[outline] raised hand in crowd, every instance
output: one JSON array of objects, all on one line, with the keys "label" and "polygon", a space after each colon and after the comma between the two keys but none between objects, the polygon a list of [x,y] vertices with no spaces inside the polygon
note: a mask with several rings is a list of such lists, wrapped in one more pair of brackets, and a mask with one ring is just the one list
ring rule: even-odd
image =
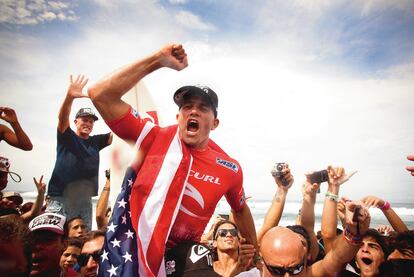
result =
[{"label": "raised hand in crowd", "polygon": [[337,233],[337,203],[339,198],[339,194],[340,186],[351,178],[356,172],[347,173],[343,167],[334,167],[330,165],[327,167],[328,179],[328,188],[325,197],[324,205],[322,214],[321,227],[321,231],[323,239],[325,249],[326,253],[329,252],[336,237]]},{"label": "raised hand in crowd", "polygon": [[266,232],[273,227],[278,225],[282,215],[288,192],[292,185],[293,185],[294,179],[293,175],[292,175],[288,164],[283,164],[280,168],[276,168],[282,164],[277,164],[272,171],[272,175],[276,184],[277,188],[270,207],[267,212],[261,229],[257,233],[257,239],[260,244],[261,239]]},{"label": "raised hand in crowd", "polygon": [[63,134],[70,124],[69,118],[73,101],[74,99],[79,98],[84,98],[89,96],[83,93],[83,90],[89,80],[83,75],[79,75],[74,79],[72,75],[69,76],[70,81],[65,98],[63,102],[59,111],[58,120],[59,118],[58,125],[58,131]]},{"label": "raised hand in crowd", "polygon": [[34,176],[33,180],[36,186],[37,192],[36,200],[29,211],[21,215],[22,220],[27,223],[35,217],[39,215],[44,202],[45,195],[46,189],[46,185],[43,181],[43,174],[38,181]]},{"label": "raised hand in crowd", "polygon": [[[409,172],[410,170],[411,175],[414,176],[414,166],[407,166],[406,168]],[[408,155],[407,158],[408,160],[413,161],[414,161],[414,155],[410,154],[412,155]]]},{"label": "raised hand in crowd", "polygon": [[28,151],[28,150],[32,150],[33,146],[31,141],[25,132],[22,128],[18,120],[16,113],[13,108],[7,107],[0,107],[0,118],[4,120],[9,123],[13,130],[9,129],[6,125],[0,124],[0,141],[4,140],[10,145],[20,149]]},{"label": "raised hand in crowd", "polygon": [[314,209],[316,201],[316,196],[320,188],[321,183],[311,183],[311,173],[305,175],[306,177],[305,183],[304,183],[302,192],[303,194],[303,199],[300,216],[300,225],[305,228],[309,236],[311,245],[309,251],[310,255],[310,261],[314,261],[318,255],[319,251],[319,247],[318,245],[317,238],[314,231],[315,219],[315,214]]},{"label": "raised hand in crowd", "polygon": [[104,187],[102,190],[96,206],[96,221],[98,230],[102,230],[107,227],[109,219],[107,215],[108,208],[108,204],[110,193],[110,169],[105,170],[106,181]]},{"label": "raised hand in crowd", "polygon": [[381,210],[391,225],[396,232],[400,233],[408,230],[407,226],[395,212],[392,208],[389,202],[375,196],[366,196],[360,201],[368,208],[374,207]]}]

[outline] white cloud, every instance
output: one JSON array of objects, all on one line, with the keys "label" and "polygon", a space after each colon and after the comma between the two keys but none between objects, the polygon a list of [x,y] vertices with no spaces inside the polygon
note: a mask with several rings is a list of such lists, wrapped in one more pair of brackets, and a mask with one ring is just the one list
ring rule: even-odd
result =
[{"label": "white cloud", "polygon": [[202,19],[198,16],[190,12],[186,11],[179,11],[175,16],[176,21],[183,27],[187,29],[197,30],[202,31],[210,31],[215,30],[215,26],[207,22],[202,21]]},{"label": "white cloud", "polygon": [[172,4],[185,4],[189,1],[187,0],[170,0],[168,1]]},{"label": "white cloud", "polygon": [[39,24],[45,21],[49,21],[58,20],[62,21],[69,20],[73,21],[78,19],[77,17],[70,8],[70,2],[67,3],[56,1],[47,2],[42,0],[28,1],[23,0],[11,1],[3,1],[0,2],[0,23],[5,23],[15,25],[32,25]]}]

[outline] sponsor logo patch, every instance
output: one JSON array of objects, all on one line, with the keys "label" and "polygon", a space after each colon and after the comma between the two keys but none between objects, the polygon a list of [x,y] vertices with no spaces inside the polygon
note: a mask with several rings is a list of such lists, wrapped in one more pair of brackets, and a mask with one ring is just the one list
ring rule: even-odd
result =
[{"label": "sponsor logo patch", "polygon": [[138,111],[136,111],[133,107],[131,110],[131,114],[137,119],[139,116]]},{"label": "sponsor logo patch", "polygon": [[193,245],[191,251],[191,253],[189,258],[193,264],[194,263],[195,263],[210,253],[209,249],[201,245]]},{"label": "sponsor logo patch", "polygon": [[216,163],[222,166],[232,170],[237,173],[238,172],[238,168],[237,164],[236,164],[232,162],[221,159],[217,157],[216,158]]}]

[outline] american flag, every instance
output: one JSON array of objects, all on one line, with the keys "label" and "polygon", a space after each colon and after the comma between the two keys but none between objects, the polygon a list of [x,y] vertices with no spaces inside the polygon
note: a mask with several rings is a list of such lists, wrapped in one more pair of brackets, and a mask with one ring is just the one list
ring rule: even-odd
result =
[{"label": "american flag", "polygon": [[117,198],[112,215],[111,219],[109,223],[105,237],[103,252],[100,259],[99,272],[98,276],[138,276],[137,244],[136,235],[131,222],[131,215],[129,201],[132,187],[137,175],[132,168],[128,168],[123,181],[121,191]]}]

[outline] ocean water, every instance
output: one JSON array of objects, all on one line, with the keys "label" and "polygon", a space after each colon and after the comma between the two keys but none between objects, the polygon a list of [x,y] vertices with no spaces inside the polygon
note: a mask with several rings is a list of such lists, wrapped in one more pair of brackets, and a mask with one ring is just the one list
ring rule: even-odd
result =
[{"label": "ocean water", "polygon": [[[254,219],[256,230],[258,230],[262,225],[267,211],[271,204],[271,200],[255,200],[249,199],[248,204]],[[408,227],[410,229],[414,229],[414,203],[390,203],[393,210],[398,214]],[[302,206],[302,202],[286,202],[282,216],[278,226],[295,225],[296,219],[299,210]],[[369,210],[371,217],[371,227],[375,228],[381,225],[390,225],[380,209],[376,208],[372,208]],[[323,202],[317,202],[315,205],[315,231],[320,230],[323,206]],[[215,214],[228,214],[230,209],[229,206],[225,200],[221,200],[216,207]],[[210,225],[212,221],[211,219],[209,225]]]},{"label": "ocean water", "polygon": [[[271,200],[259,200],[249,199],[248,204],[254,219],[256,230],[260,229],[267,211],[271,204]],[[414,203],[391,203],[391,206],[394,210],[401,218],[410,229],[414,229]],[[302,205],[301,202],[290,201],[285,203],[284,211],[281,219],[278,226],[294,225],[295,223],[298,212]],[[381,225],[390,225],[382,212],[382,211],[376,208],[370,208],[371,220],[371,227],[375,228]],[[315,231],[320,230],[321,218],[323,206],[323,202],[317,202],[315,205]],[[230,210],[228,203],[223,199],[219,201],[214,214],[228,214]],[[35,197],[35,192],[26,192],[21,194],[24,199],[24,202],[30,201],[34,201]],[[95,211],[96,203],[99,197],[93,197],[93,211]],[[208,231],[215,217],[213,216],[206,228]],[[93,219],[95,229],[96,227],[96,223]],[[92,218],[96,218],[94,214]]]}]

